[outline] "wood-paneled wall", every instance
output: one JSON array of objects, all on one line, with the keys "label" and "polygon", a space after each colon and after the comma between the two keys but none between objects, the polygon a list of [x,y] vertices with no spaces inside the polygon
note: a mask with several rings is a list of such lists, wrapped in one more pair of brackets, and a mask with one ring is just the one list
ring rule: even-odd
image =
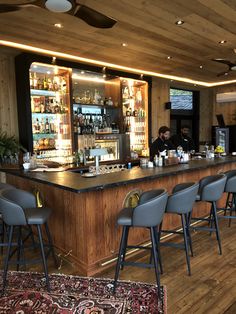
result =
[{"label": "wood-paneled wall", "polygon": [[228,85],[222,86],[221,86],[214,88],[213,108],[213,125],[218,125],[216,118],[216,114],[223,114],[226,126],[227,125],[236,125],[236,121],[234,115],[236,115],[236,101],[232,102],[222,103],[217,103],[216,100],[216,94],[219,93],[236,92],[236,83]]},{"label": "wood-paneled wall", "polygon": [[151,118],[152,130],[151,135],[153,140],[155,140],[158,136],[158,129],[162,126],[164,125],[169,126],[170,124],[170,110],[166,110],[165,107],[165,102],[169,102],[169,87],[170,89],[169,81],[164,79],[153,78],[152,87],[152,99]]},{"label": "wood-paneled wall", "polygon": [[213,102],[214,96],[213,89],[207,88],[205,88],[200,90],[200,104],[199,113],[200,117],[199,124],[199,139],[200,143],[203,142],[211,142],[211,128],[213,121]]},{"label": "wood-paneled wall", "polygon": [[10,135],[16,135],[18,138],[18,125],[17,112],[16,91],[15,75],[14,62],[14,54],[9,53],[4,51],[0,51],[0,129],[7,132]]}]

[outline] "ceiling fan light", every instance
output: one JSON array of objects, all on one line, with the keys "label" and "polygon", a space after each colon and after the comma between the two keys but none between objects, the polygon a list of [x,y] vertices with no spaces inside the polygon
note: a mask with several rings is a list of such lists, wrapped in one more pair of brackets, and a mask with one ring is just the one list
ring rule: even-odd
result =
[{"label": "ceiling fan light", "polygon": [[47,0],[45,3],[45,7],[49,10],[53,12],[60,13],[62,13],[70,11],[72,7],[72,3],[70,1],[66,0],[59,0],[61,1],[55,0]]}]

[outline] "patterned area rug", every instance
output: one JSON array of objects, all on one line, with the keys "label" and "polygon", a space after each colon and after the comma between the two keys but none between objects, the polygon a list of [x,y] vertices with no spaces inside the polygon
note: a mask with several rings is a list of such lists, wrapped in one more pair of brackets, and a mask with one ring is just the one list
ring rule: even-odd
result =
[{"label": "patterned area rug", "polygon": [[42,273],[20,272],[8,272],[8,286],[5,295],[0,298],[0,313],[3,314],[15,313],[20,314],[44,314],[48,313],[53,314],[121,314],[128,313],[159,314],[166,313],[166,291],[164,287],[161,287],[161,296],[157,303],[157,291],[155,285],[123,281],[119,281],[115,295],[112,294],[112,280],[108,279],[85,278],[83,277],[52,274],[50,276],[51,293],[48,293],[45,288],[45,280]]}]

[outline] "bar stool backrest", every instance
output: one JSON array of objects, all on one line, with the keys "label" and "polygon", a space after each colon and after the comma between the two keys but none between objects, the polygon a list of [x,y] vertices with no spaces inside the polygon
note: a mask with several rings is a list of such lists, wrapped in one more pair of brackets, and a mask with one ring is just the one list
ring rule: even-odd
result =
[{"label": "bar stool backrest", "polygon": [[172,196],[171,194],[168,198],[166,209],[166,212],[174,212],[180,214],[185,214],[191,212],[198,192],[199,187],[199,183],[190,182],[186,182],[188,183],[182,183],[175,186],[172,191]]},{"label": "bar stool backrest", "polygon": [[227,178],[226,175],[222,174],[217,174],[219,175],[214,175],[205,177],[200,180],[199,183],[199,190],[200,200],[203,201],[207,201],[212,202],[216,201],[220,199],[224,191]]},{"label": "bar stool backrest", "polygon": [[[142,227],[154,227],[160,224],[163,218],[167,201],[168,196],[167,192],[163,188],[162,192],[159,190],[150,191],[146,192],[144,196],[140,198],[141,200],[140,204],[136,207],[134,208],[133,215],[133,223],[132,221],[133,226]],[[144,203],[144,199],[146,200]],[[149,195],[150,197],[147,196]]]},{"label": "bar stool backrest", "polygon": [[166,189],[154,189],[156,190],[151,190],[143,192],[140,196],[138,205],[141,205],[150,200],[156,197],[166,191],[164,190]]},{"label": "bar stool backrest", "polygon": [[225,174],[227,178],[226,184],[225,187],[225,192],[236,193],[236,170],[230,170],[232,171],[227,171]]},{"label": "bar stool backrest", "polygon": [[5,183],[0,182],[0,190],[7,189],[14,189],[16,188],[12,185]]},{"label": "bar stool backrest", "polygon": [[0,191],[0,212],[2,213],[2,217],[4,222],[9,225],[26,225],[27,223],[25,215],[23,208],[32,208],[36,207],[36,203],[34,195],[28,192],[22,190],[16,189],[6,189]]}]

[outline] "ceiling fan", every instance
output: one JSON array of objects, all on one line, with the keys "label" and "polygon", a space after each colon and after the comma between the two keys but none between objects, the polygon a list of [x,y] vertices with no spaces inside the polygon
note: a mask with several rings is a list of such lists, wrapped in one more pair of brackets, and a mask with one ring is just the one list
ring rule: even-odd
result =
[{"label": "ceiling fan", "polygon": [[4,13],[17,11],[29,7],[40,7],[48,10],[52,12],[61,13],[66,13],[72,15],[81,19],[88,24],[97,28],[112,28],[117,21],[116,20],[101,13],[85,5],[77,3],[76,0],[34,0],[29,2],[20,4],[0,4],[0,13]]},{"label": "ceiling fan", "polygon": [[218,73],[217,76],[217,77],[225,75],[228,75],[230,71],[235,71],[236,69],[236,63],[234,63],[228,60],[222,59],[216,58],[218,59],[210,59],[213,61],[221,63],[228,65],[228,70],[223,72]]}]

